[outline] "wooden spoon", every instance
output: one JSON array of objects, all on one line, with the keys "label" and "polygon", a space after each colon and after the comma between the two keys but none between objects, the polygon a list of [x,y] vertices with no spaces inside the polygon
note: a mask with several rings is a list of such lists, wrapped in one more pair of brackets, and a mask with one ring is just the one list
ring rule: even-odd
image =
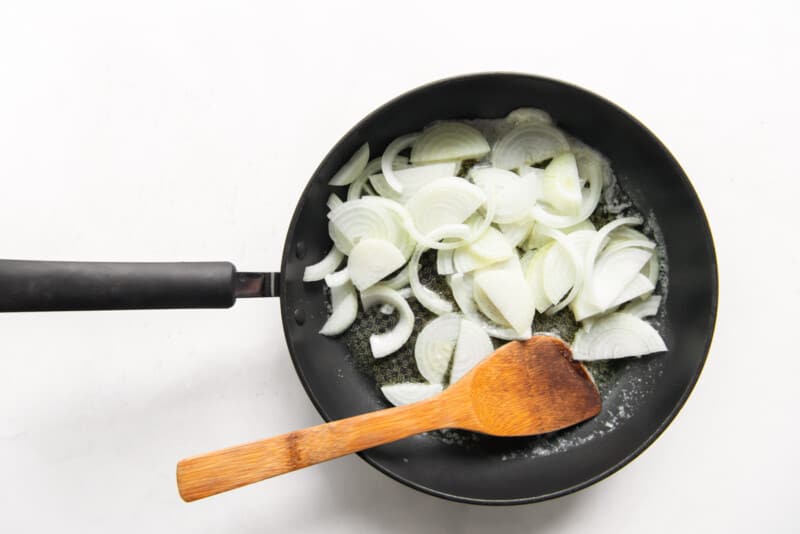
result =
[{"label": "wooden spoon", "polygon": [[568,345],[554,337],[536,336],[526,341],[516,341],[505,344],[453,385],[435,397],[412,404],[373,412],[312,427],[306,429],[181,460],[177,467],[177,481],[181,498],[190,502],[272,477],[423,432],[443,428],[457,428],[501,436],[520,436],[550,432],[576,424],[598,414],[601,408],[601,400],[597,389],[584,367],[573,360]]}]

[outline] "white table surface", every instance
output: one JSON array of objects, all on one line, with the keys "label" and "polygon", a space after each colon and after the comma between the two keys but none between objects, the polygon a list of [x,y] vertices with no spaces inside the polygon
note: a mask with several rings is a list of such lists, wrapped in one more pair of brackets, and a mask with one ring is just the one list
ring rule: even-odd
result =
[{"label": "white table surface", "polygon": [[320,420],[295,375],[282,337],[277,300],[245,300],[230,310],[0,315],[0,532],[342,532],[787,532],[797,528],[798,431],[796,409],[798,271],[798,70],[797,3],[753,3],[753,7],[702,3],[616,4],[484,2],[322,3],[198,2],[73,3],[2,2],[0,10],[0,256],[10,258],[106,260],[230,260],[244,270],[277,269],[288,222],[306,180],[331,146],[364,114],[403,91],[445,76],[493,69],[538,73],[578,83],[613,100],[645,122],[669,147],[691,177],[707,211],[719,255],[721,296],[716,335],[707,365],[691,398],[667,432],[637,460],[609,479],[574,495],[537,505],[494,509],[450,503],[418,493],[381,475],[353,456],[190,505],[180,502],[174,484],[175,461],[180,457],[313,424]]}]

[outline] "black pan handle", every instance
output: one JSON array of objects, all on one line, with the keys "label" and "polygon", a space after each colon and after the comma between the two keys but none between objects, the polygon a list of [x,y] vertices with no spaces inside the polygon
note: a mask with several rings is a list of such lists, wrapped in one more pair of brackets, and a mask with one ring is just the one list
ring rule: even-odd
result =
[{"label": "black pan handle", "polygon": [[91,310],[192,308],[226,308],[232,306],[237,298],[277,296],[279,291],[279,273],[261,273],[237,272],[235,266],[228,262],[134,263],[0,260],[0,312]]}]

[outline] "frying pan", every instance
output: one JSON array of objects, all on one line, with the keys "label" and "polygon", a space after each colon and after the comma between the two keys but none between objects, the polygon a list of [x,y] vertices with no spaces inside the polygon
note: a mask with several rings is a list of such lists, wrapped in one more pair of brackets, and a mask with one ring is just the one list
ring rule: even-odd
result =
[{"label": "frying pan", "polygon": [[280,273],[240,273],[229,263],[97,263],[0,260],[0,311],[84,310],[149,308],[229,307],[240,297],[279,296],[285,337],[296,371],[313,404],[326,421],[386,407],[373,378],[358,369],[344,342],[317,334],[327,315],[323,283],[302,283],[304,267],[321,259],[331,246],[326,223],[328,180],[365,141],[377,155],[394,137],[420,129],[436,119],[499,118],[516,108],[530,106],[547,110],[561,128],[608,156],[621,184],[641,212],[656,219],[669,266],[668,285],[663,282],[659,292],[665,295],[659,325],[669,352],[616,362],[603,370],[604,410],[598,417],[563,432],[529,438],[495,438],[479,435],[428,433],[360,453],[375,468],[410,487],[451,500],[481,504],[515,504],[535,502],[576,491],[606,477],[632,460],[661,434],[685,402],[703,367],[715,324],[718,291],[715,251],[702,206],[684,172],[659,140],[632,116],[607,100],[578,87],[550,79],[520,74],[488,73],[448,79],[417,88],[385,104],[358,123],[331,150],[313,174],[296,207],[285,241]]}]

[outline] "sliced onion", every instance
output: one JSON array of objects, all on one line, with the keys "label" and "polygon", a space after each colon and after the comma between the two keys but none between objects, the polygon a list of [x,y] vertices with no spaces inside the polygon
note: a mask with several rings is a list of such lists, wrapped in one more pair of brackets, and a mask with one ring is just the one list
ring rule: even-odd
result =
[{"label": "sliced onion", "polygon": [[389,304],[384,304],[379,307],[379,312],[384,315],[391,315],[395,312],[395,308]]},{"label": "sliced onion", "polygon": [[452,177],[439,179],[424,187],[411,197],[407,203],[406,207],[417,230],[426,235],[444,225],[462,223],[485,202],[486,197],[482,190],[476,186],[461,178]]},{"label": "sliced onion", "polygon": [[334,272],[341,263],[345,255],[334,246],[327,254],[327,255],[318,262],[314,264],[307,266],[304,271],[303,280],[305,282],[318,281],[323,279],[328,275]]},{"label": "sliced onion", "polygon": [[535,307],[531,290],[523,275],[519,261],[515,255],[508,260],[476,271],[474,275],[475,287],[483,291],[487,297],[517,334],[521,335],[531,328],[535,311]]},{"label": "sliced onion", "polygon": [[525,165],[533,165],[552,158],[561,153],[569,150],[569,144],[563,134],[555,128],[544,124],[533,122],[524,122],[514,128],[497,142],[492,150],[491,159],[493,166],[502,169],[513,170]]},{"label": "sliced onion", "polygon": [[339,196],[334,193],[332,193],[327,200],[326,204],[329,210],[330,211],[343,204],[343,201],[339,197]]},{"label": "sliced onion", "polygon": [[435,384],[441,384],[448,368],[458,339],[461,319],[459,314],[448,314],[437,318],[428,323],[422,330],[417,337],[414,351],[416,364],[421,375],[429,382]]},{"label": "sliced onion", "polygon": [[503,234],[508,242],[514,247],[517,247],[527,240],[528,237],[534,224],[534,220],[530,217],[525,217],[520,220],[513,223],[503,224],[498,224],[499,229]]},{"label": "sliced onion", "polygon": [[477,185],[487,193],[492,188],[496,196],[496,208],[493,221],[499,223],[511,223],[527,217],[533,204],[537,201],[539,186],[539,173],[530,173],[521,177],[510,171],[488,167],[473,168],[470,171],[470,176]]},{"label": "sliced onion", "polygon": [[[409,262],[408,269],[411,288],[415,297],[421,305],[433,313],[440,315],[452,312],[453,310],[452,304],[434,291],[424,286],[419,279],[419,262],[422,254],[427,248],[423,246],[418,246]],[[428,236],[430,239],[435,240],[445,237],[444,230],[437,230]]]},{"label": "sliced onion", "polygon": [[594,266],[593,274],[589,285],[590,291],[589,296],[593,303],[603,309],[609,308],[622,291],[639,273],[651,257],[652,251],[647,250],[636,247],[627,247],[629,248],[616,249],[609,252],[604,251],[597,260]]},{"label": "sliced onion", "polygon": [[420,135],[415,133],[402,136],[391,142],[384,152],[381,158],[381,171],[388,186],[397,193],[402,193],[402,186],[395,176],[393,169],[393,162],[399,153],[413,144]]},{"label": "sliced onion", "polygon": [[651,325],[639,318],[626,313],[613,313],[593,321],[591,330],[580,329],[577,333],[572,346],[573,357],[577,360],[601,360],[644,355],[656,352],[666,351],[667,347],[658,333]]},{"label": "sliced onion", "polygon": [[358,290],[362,291],[373,285],[405,264],[405,259],[401,251],[389,241],[383,239],[369,238],[363,238],[352,249],[348,259],[348,266],[350,277],[354,285]]},{"label": "sliced onion", "polygon": [[410,159],[414,164],[454,160],[479,159],[486,155],[490,149],[489,145],[481,133],[473,127],[463,123],[446,121],[437,123],[425,129],[416,141],[412,149]]},{"label": "sliced onion", "polygon": [[408,303],[397,291],[378,283],[361,293],[361,301],[365,310],[373,306],[381,304],[389,304],[397,310],[399,317],[395,326],[390,330],[381,334],[374,334],[370,336],[370,346],[374,358],[382,358],[397,351],[407,342],[413,330],[414,322],[414,315]]},{"label": "sliced onion", "polygon": [[554,157],[545,169],[542,178],[542,200],[551,206],[559,213],[565,215],[579,215],[582,201],[582,194],[580,180],[576,160],[573,154],[569,152],[565,152]]},{"label": "sliced onion", "polygon": [[383,284],[393,289],[398,290],[409,286],[410,281],[407,267],[399,270],[395,276],[385,281]]},{"label": "sliced onion", "polygon": [[[513,247],[508,242],[503,234],[498,230],[490,226],[480,238],[469,244],[456,250],[454,260],[456,270],[460,272],[467,272],[486,265],[509,259],[514,253]],[[459,267],[459,255],[471,256],[475,258],[474,263],[479,263],[483,259],[483,265],[479,265],[470,269],[463,269]]]},{"label": "sliced onion", "polygon": [[548,125],[552,125],[552,119],[548,113],[540,109],[527,107],[524,107],[513,110],[506,116],[506,120],[515,125],[526,123],[535,123]]},{"label": "sliced onion", "polygon": [[652,255],[650,260],[643,270],[643,272],[648,278],[655,288],[657,284],[660,271],[659,255],[656,250]]},{"label": "sliced onion", "polygon": [[657,315],[662,298],[656,295],[643,300],[632,302],[623,309],[624,312],[640,318],[643,318]]},{"label": "sliced onion", "polygon": [[341,285],[330,287],[332,312],[319,333],[326,336],[335,336],[340,334],[346,330],[355,320],[358,309],[358,302],[355,289],[352,284],[348,282]]},{"label": "sliced onion", "polygon": [[331,288],[343,285],[350,282],[350,278],[348,268],[346,267],[339,271],[329,274],[324,278],[326,285]]},{"label": "sliced onion", "polygon": [[[543,282],[545,294],[552,304],[558,304],[570,288],[574,286],[579,277],[582,281],[582,272],[584,264],[584,257],[589,244],[595,234],[595,230],[582,230],[567,234],[563,234],[553,229],[548,229],[543,232],[549,236],[560,235],[560,239],[556,239],[556,242],[545,257],[543,268]],[[571,251],[566,248],[567,244],[571,247]]]},{"label": "sliced onion", "polygon": [[537,312],[541,313],[548,309],[552,304],[545,293],[544,288],[543,276],[544,268],[544,259],[555,243],[550,244],[535,251],[528,260],[525,269],[525,277],[531,289],[533,301]]},{"label": "sliced onion", "polygon": [[407,202],[416,192],[436,179],[455,176],[460,166],[458,162],[442,162],[396,170],[393,175],[403,189],[401,193],[396,192],[388,183],[383,174],[374,174],[368,179],[379,195],[403,203]]},{"label": "sliced onion", "polygon": [[451,250],[437,250],[437,273],[441,275],[449,275],[456,272],[453,260],[454,250],[450,249]]},{"label": "sliced onion", "polygon": [[[347,199],[349,201],[357,199],[361,197],[364,189],[368,182],[369,177],[380,171],[381,167],[381,158],[375,158],[368,163],[362,173],[348,188]],[[397,156],[394,160],[392,164],[393,169],[401,169],[408,166],[408,159],[402,156]]]},{"label": "sliced onion", "polygon": [[346,202],[328,214],[332,228],[330,235],[337,247],[346,254],[350,254],[352,249],[361,239],[368,238],[384,239],[392,243],[402,252],[404,256],[408,257],[413,249],[414,244],[404,227],[403,223],[382,205],[377,198],[368,197]]},{"label": "sliced onion", "polygon": [[485,358],[494,352],[494,348],[491,339],[484,329],[479,325],[467,319],[461,319],[460,328],[453,358],[450,380],[450,385],[456,382]]},{"label": "sliced onion", "polygon": [[476,304],[479,311],[481,313],[487,318],[494,323],[504,327],[510,326],[500,311],[492,302],[480,287],[473,285],[473,299]]},{"label": "sliced onion", "polygon": [[551,213],[541,206],[534,206],[531,212],[533,216],[537,221],[554,228],[563,228],[575,225],[587,219],[595,210],[601,197],[602,189],[608,169],[607,163],[590,150],[579,150],[574,152],[580,177],[589,183],[589,189],[583,191],[580,212],[576,215],[560,215]]},{"label": "sliced onion", "polygon": [[614,309],[624,303],[649,293],[653,290],[654,286],[643,274],[636,274],[632,280],[608,306],[604,307],[597,306],[593,301],[586,297],[583,292],[569,305],[576,320],[583,321]]},{"label": "sliced onion", "polygon": [[386,399],[392,404],[396,406],[401,406],[421,401],[432,397],[442,392],[443,388],[441,384],[413,383],[398,383],[400,384],[385,385],[381,387],[381,391]]},{"label": "sliced onion", "polygon": [[[584,280],[580,270],[584,265],[583,258],[585,251],[594,238],[594,232],[575,233],[571,239],[561,232],[554,229],[545,228],[540,231],[553,238],[561,251],[562,249],[573,268],[571,279],[567,277],[562,278],[564,266],[548,266],[548,257],[552,263],[551,255],[557,250],[554,246],[545,258],[542,273],[543,287],[545,294],[555,306],[548,310],[548,314],[553,314],[561,310],[574,300],[581,290]],[[567,296],[557,303],[552,301],[554,297],[565,285],[571,288]]]},{"label": "sliced onion", "polygon": [[477,308],[473,297],[474,285],[471,274],[456,273],[448,277],[448,282],[450,286],[452,294],[460,310],[466,315],[477,313]]},{"label": "sliced onion", "polygon": [[329,182],[330,186],[342,186],[350,184],[360,176],[364,170],[369,160],[369,147],[368,143],[364,143],[355,153],[348,162],[345,163]]}]

